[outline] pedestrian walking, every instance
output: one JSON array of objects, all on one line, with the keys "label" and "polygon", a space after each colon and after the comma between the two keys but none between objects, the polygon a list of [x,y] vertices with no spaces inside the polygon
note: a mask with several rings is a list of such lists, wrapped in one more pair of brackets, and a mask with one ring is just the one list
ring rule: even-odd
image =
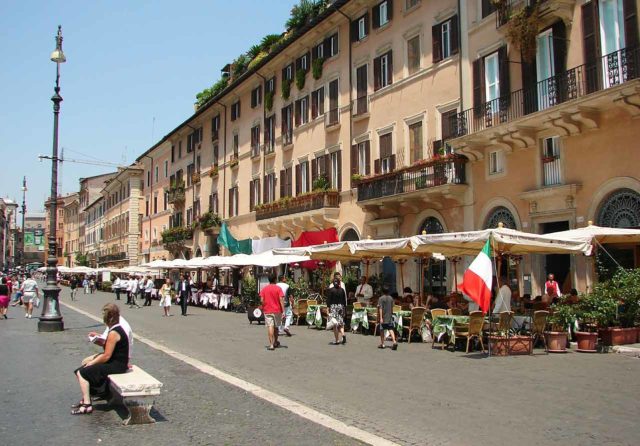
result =
[{"label": "pedestrian walking", "polygon": [[39,291],[37,282],[31,277],[28,277],[23,283],[21,287],[22,296],[22,300],[25,307],[25,318],[32,318],[32,315],[34,304],[37,308],[39,305]]},{"label": "pedestrian walking", "polygon": [[11,306],[17,306],[18,304],[22,305],[22,292],[20,291],[21,285],[21,284],[17,275],[12,278],[12,290],[14,293],[12,300]]},{"label": "pedestrian walking", "polygon": [[154,285],[154,283],[151,277],[152,276],[147,276],[147,279],[144,286],[145,299],[144,306],[151,306],[151,298]]},{"label": "pedestrian walking", "polygon": [[281,345],[278,339],[278,328],[282,323],[282,317],[285,311],[284,302],[284,294],[281,287],[276,284],[276,276],[272,274],[269,278],[269,285],[265,286],[260,292],[262,304],[262,308],[268,333],[269,345],[267,348],[270,352]]},{"label": "pedestrian walking", "polygon": [[89,281],[87,277],[85,275],[83,279],[82,285],[84,289],[84,294],[89,294]]},{"label": "pedestrian walking", "polygon": [[289,337],[292,336],[289,328],[291,325],[293,317],[292,304],[290,294],[290,287],[286,280],[286,276],[280,274],[277,285],[282,289],[284,296],[284,316],[282,324],[279,328],[282,332],[278,334],[285,334]]},{"label": "pedestrian walking", "polygon": [[77,276],[73,275],[70,280],[69,284],[70,288],[70,292],[71,300],[74,301],[75,299],[76,294],[78,285],[78,281]]},{"label": "pedestrian walking", "polygon": [[331,343],[333,345],[346,344],[346,337],[344,331],[344,320],[347,303],[347,298],[345,290],[342,286],[340,276],[334,275],[333,282],[326,292],[326,300],[328,311],[328,316],[327,329],[333,329],[335,341]]},{"label": "pedestrian walking", "polygon": [[168,278],[166,278],[164,283],[159,292],[161,297],[160,301],[160,305],[163,309],[164,314],[162,315],[165,317],[171,316],[170,312],[173,290],[171,284],[171,280]]},{"label": "pedestrian walking", "polygon": [[393,343],[392,350],[397,350],[398,344],[395,335],[395,328],[393,322],[393,312],[394,300],[389,294],[389,287],[386,285],[382,285],[382,295],[379,299],[378,304],[378,320],[380,324],[380,343],[378,348],[383,349],[385,341],[385,331],[389,331]]},{"label": "pedestrian walking", "polygon": [[7,311],[10,299],[10,293],[8,284],[11,281],[6,278],[8,277],[3,277],[0,283],[0,318],[7,319]]},{"label": "pedestrian walking", "polygon": [[96,288],[96,283],[94,278],[92,276],[89,281],[90,293],[92,294],[95,292]]},{"label": "pedestrian walking", "polygon": [[133,308],[134,306],[137,308],[142,308],[137,304],[136,300],[136,296],[139,290],[139,281],[133,276],[132,275],[129,281],[131,285],[130,293],[130,307],[128,308]]},{"label": "pedestrian walking", "polygon": [[116,296],[116,300],[120,300],[121,287],[122,283],[120,277],[116,276],[116,277],[113,283],[112,287],[115,292]]},{"label": "pedestrian walking", "polygon": [[178,283],[178,293],[182,312],[181,313],[182,316],[187,316],[187,310],[188,300],[191,294],[191,286],[185,275],[181,274],[180,279]]}]

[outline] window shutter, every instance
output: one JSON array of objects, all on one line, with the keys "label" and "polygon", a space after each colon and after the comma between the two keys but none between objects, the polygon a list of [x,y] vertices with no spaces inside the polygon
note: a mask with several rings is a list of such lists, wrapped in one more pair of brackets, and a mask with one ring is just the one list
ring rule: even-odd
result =
[{"label": "window shutter", "polygon": [[319,96],[318,111],[318,115],[320,115],[324,114],[325,110],[324,104],[325,96],[325,91],[323,86],[319,90]]},{"label": "window shutter", "polygon": [[228,208],[228,213],[231,218],[233,216],[232,212],[233,208],[232,204],[233,194],[233,188],[230,188],[228,192],[229,197]]},{"label": "window shutter", "polygon": [[357,42],[358,40],[358,21],[357,19],[353,21],[352,20],[350,27],[350,38],[351,42]]},{"label": "window shutter", "polygon": [[393,153],[390,157],[390,170],[391,172],[395,171],[396,167],[396,155],[394,154]]},{"label": "window shutter", "polygon": [[[637,0],[623,0],[623,10],[625,34],[625,46],[627,49],[636,48],[640,45],[640,41],[638,28],[637,5]],[[632,57],[628,53],[626,57]],[[635,67],[636,71],[639,67]],[[637,72],[633,74],[637,76]]]},{"label": "window shutter", "polygon": [[250,182],[250,211],[253,211],[255,206],[255,199],[254,182],[252,179]]},{"label": "window shutter", "polygon": [[393,0],[387,0],[387,8],[388,20],[391,21],[393,17]]},{"label": "window shutter", "polygon": [[302,189],[301,186],[301,165],[299,164],[295,166],[295,175],[296,191],[296,195],[300,194]]},{"label": "window shutter", "polygon": [[380,5],[377,5],[373,8],[372,13],[372,29],[376,29],[380,27]]},{"label": "window shutter", "polygon": [[338,188],[337,186],[338,191],[342,191],[342,166],[341,151],[337,151],[337,172],[338,176],[337,183]]},{"label": "window shutter", "polygon": [[324,59],[328,59],[331,55],[332,48],[331,47],[331,37],[324,39],[323,44],[322,42],[323,48],[323,57]]},{"label": "window shutter", "polygon": [[286,107],[281,109],[281,118],[282,116],[281,123],[281,133],[284,134],[287,132],[285,121],[286,122],[285,116],[286,108]]},{"label": "window shutter", "polygon": [[300,57],[295,60],[295,67],[296,71],[300,70],[302,67],[302,57]]},{"label": "window shutter", "polygon": [[374,162],[374,174],[380,174],[381,170],[381,164],[380,159],[376,159]]},{"label": "window shutter", "polygon": [[500,86],[500,105],[501,109],[504,105],[508,105],[510,100],[510,77],[509,73],[510,69],[508,58],[507,45],[501,47],[498,51]]},{"label": "window shutter", "polygon": [[241,115],[241,102],[242,101],[238,100],[237,105],[237,117],[238,119]]},{"label": "window shutter", "polygon": [[380,89],[381,77],[381,68],[380,57],[376,57],[373,62],[374,70],[374,90],[376,90]]},{"label": "window shutter", "polygon": [[254,88],[251,93],[251,105],[250,103],[251,108],[255,108],[257,104],[256,103],[256,92]]},{"label": "window shutter", "polygon": [[387,73],[388,85],[392,84],[393,82],[393,53],[394,52],[390,51],[387,54],[388,58],[387,69]]},{"label": "window shutter", "polygon": [[531,62],[522,61],[521,70],[522,68],[524,113],[529,114],[537,111],[538,105],[537,93],[538,91],[537,84],[536,61],[535,57]]},{"label": "window shutter", "polygon": [[556,87],[556,91],[555,98],[557,103],[566,101],[569,86],[568,88],[566,77],[564,74],[566,71],[567,45],[566,34],[566,28],[563,21],[559,20],[552,25],[552,36],[554,63],[554,71]]},{"label": "window shutter", "polygon": [[284,81],[286,78],[286,73],[287,67],[285,66],[286,67],[282,69],[282,80]]},{"label": "window shutter", "polygon": [[437,24],[432,27],[432,51],[433,63],[436,63],[442,60],[441,50],[442,48],[441,35],[442,37],[441,30],[441,24]]},{"label": "window shutter", "polygon": [[370,19],[368,11],[364,16],[365,22],[365,36],[369,35],[370,23]]},{"label": "window shutter", "polygon": [[365,144],[365,169],[366,167],[365,173],[366,175],[370,175],[371,171],[370,167],[371,164],[370,141],[366,141]]},{"label": "window shutter", "polygon": [[582,16],[583,47],[586,70],[585,69],[587,88],[587,93],[593,92],[599,89],[599,70],[597,67],[597,59],[600,55],[600,42],[598,16],[598,8],[597,1],[592,1],[581,6]]},{"label": "window shutter", "polygon": [[[311,60],[312,62],[316,60],[318,57],[318,46],[320,45],[316,45],[312,47],[311,54]],[[319,44],[322,45],[322,44],[323,43]]]},{"label": "window shutter", "polygon": [[352,175],[359,174],[358,169],[359,160],[358,157],[358,146],[355,144],[351,146],[350,158],[351,174]]},{"label": "window shutter", "polygon": [[262,202],[264,203],[268,203],[269,202],[268,191],[268,175],[265,175],[264,177],[263,190],[263,198]]},{"label": "window shutter", "polygon": [[295,125],[298,126],[300,125],[301,119],[301,103],[300,101],[296,101],[295,104]]},{"label": "window shutter", "polygon": [[280,170],[280,198],[282,198],[286,196],[286,190],[285,192],[286,184],[286,174],[285,170]]},{"label": "window shutter", "polygon": [[451,46],[450,44],[451,50],[451,54],[458,54],[459,50],[459,34],[458,15],[454,15],[451,19],[450,38]]},{"label": "window shutter", "polygon": [[287,178],[286,193],[288,197],[292,196],[292,180],[293,182],[292,173],[292,169],[290,166],[286,171],[286,180]]},{"label": "window shutter", "polygon": [[318,159],[314,158],[311,162],[311,182],[313,186],[318,176]]},{"label": "window shutter", "polygon": [[473,62],[473,99],[474,113],[477,115],[482,113],[482,109],[484,104],[483,73],[483,59],[479,58]]}]

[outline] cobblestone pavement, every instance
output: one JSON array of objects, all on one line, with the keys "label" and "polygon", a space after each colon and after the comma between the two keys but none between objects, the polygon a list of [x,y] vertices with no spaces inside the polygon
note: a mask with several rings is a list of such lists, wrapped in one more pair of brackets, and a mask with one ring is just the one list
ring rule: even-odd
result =
[{"label": "cobblestone pavement", "polygon": [[101,402],[94,406],[94,414],[86,416],[70,416],[70,407],[80,396],[76,380],[72,372],[84,357],[99,350],[86,341],[86,333],[93,330],[101,330],[103,326],[70,310],[64,313],[65,331],[60,333],[37,333],[37,319],[25,320],[20,309],[11,307],[8,320],[0,320],[0,356],[2,383],[0,390],[0,406],[2,410],[0,421],[0,445],[119,445],[240,445],[245,444],[268,445],[355,445],[360,443],[296,416],[267,402],[220,381],[141,343],[135,345],[135,363],[164,383],[163,393],[156,399],[155,410],[151,413],[158,421],[153,425],[122,426],[123,409],[115,410]]},{"label": "cobblestone pavement", "polygon": [[[123,313],[136,333],[239,377],[309,406],[340,420],[402,444],[429,445],[637,445],[640,432],[638,422],[640,386],[638,359],[615,354],[583,354],[547,355],[540,349],[531,357],[487,358],[479,354],[454,353],[431,349],[430,345],[420,343],[402,344],[397,352],[377,349],[377,338],[350,334],[346,346],[330,346],[330,333],[302,327],[294,327],[294,337],[282,339],[287,348],[266,352],[266,331],[264,326],[250,325],[245,315],[189,307],[189,317],[161,318],[161,310],[154,301],[154,306],[140,309],[123,308]],[[81,295],[73,305],[97,316],[103,303],[116,300],[113,294],[98,293],[94,295]],[[68,288],[62,291],[63,301],[69,303]],[[192,375],[188,380],[203,380],[200,375]],[[63,306],[65,317],[74,313]]]}]

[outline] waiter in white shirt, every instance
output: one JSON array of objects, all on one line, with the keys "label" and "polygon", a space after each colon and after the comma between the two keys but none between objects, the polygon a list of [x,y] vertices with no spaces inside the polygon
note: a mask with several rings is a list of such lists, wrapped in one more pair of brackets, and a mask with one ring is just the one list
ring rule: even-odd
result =
[{"label": "waiter in white shirt", "polygon": [[502,284],[497,294],[493,311],[494,315],[500,313],[504,311],[511,311],[511,305],[512,291],[508,284],[507,280],[508,279],[504,278],[501,280]]},{"label": "waiter in white shirt", "polygon": [[356,289],[356,297],[359,302],[364,303],[368,305],[373,297],[373,290],[372,286],[367,283],[367,277],[363,275],[360,278],[360,282]]},{"label": "waiter in white shirt", "polygon": [[141,308],[136,302],[136,294],[138,293],[139,289],[139,282],[136,278],[132,276],[129,281],[130,285],[130,293],[131,299],[130,304],[130,308],[137,307],[137,308]]}]

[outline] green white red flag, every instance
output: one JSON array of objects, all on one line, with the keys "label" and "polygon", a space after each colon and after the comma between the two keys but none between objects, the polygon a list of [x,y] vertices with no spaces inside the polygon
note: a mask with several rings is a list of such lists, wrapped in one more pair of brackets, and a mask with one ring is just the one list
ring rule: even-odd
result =
[{"label": "green white red flag", "polygon": [[460,286],[461,291],[478,304],[481,310],[486,314],[490,308],[491,293],[493,276],[492,272],[491,251],[490,240],[487,240],[482,250],[468,268],[463,277],[463,282]]}]

